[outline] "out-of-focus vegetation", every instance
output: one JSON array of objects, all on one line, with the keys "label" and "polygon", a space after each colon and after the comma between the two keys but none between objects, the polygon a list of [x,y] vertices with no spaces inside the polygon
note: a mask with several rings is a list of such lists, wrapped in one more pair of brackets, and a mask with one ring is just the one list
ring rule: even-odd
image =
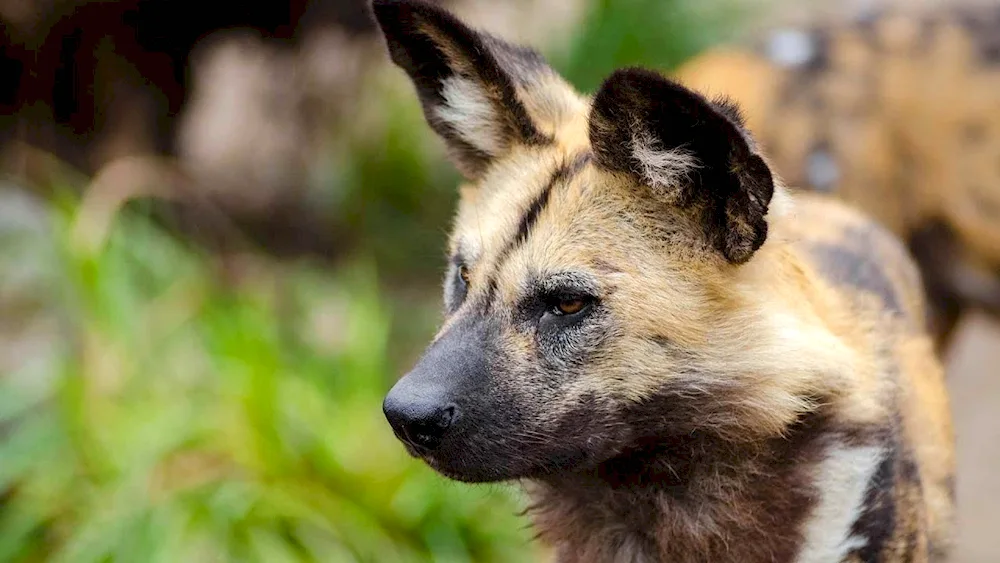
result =
[{"label": "out-of-focus vegetation", "polygon": [[733,24],[742,20],[748,12],[748,6],[734,1],[712,2],[688,2],[676,0],[632,0],[625,2],[610,0],[594,0],[579,32],[574,36],[563,60],[556,58],[553,65],[581,91],[590,92],[597,88],[605,77],[615,69],[631,65],[639,65],[666,70],[672,69],[702,49],[726,39],[734,29]]},{"label": "out-of-focus vegetation", "polygon": [[422,561],[515,561],[527,558],[528,537],[514,516],[513,490],[466,489],[443,481],[407,458],[384,423],[379,406],[390,370],[389,312],[370,261],[354,263],[329,273],[301,264],[274,265],[253,257],[233,258],[222,275],[218,261],[169,238],[134,212],[119,213],[105,242],[86,244],[75,204],[64,202],[53,210],[50,243],[6,245],[4,257],[35,265],[45,284],[33,287],[39,299],[52,299],[66,337],[54,356],[0,378],[0,489],[7,491],[0,510],[0,561]]},{"label": "out-of-focus vegetation", "polygon": [[[216,256],[164,232],[146,217],[140,204],[111,215],[106,237],[76,196],[62,195],[45,203],[46,217],[42,231],[3,231],[1,310],[25,326],[41,323],[48,341],[44,354],[3,363],[19,366],[0,376],[0,561],[132,562],[143,561],[527,561],[536,557],[516,487],[471,487],[448,482],[406,455],[381,415],[381,397],[431,334],[438,315],[437,278],[443,266],[443,242],[459,181],[425,125],[413,92],[388,68],[372,73],[368,99],[315,176],[315,202],[344,231],[345,259],[333,264],[280,260],[251,251],[241,255]],[[568,48],[553,54],[554,65],[585,91],[613,69],[630,63],[669,68],[723,35],[733,15],[678,0],[595,1]]]}]

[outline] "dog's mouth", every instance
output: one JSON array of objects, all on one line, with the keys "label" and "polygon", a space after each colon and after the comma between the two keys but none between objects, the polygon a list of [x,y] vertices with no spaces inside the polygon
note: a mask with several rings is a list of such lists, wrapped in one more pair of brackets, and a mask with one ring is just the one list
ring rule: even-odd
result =
[{"label": "dog's mouth", "polygon": [[431,455],[431,452],[425,448],[412,444],[406,441],[401,441],[404,447],[407,452],[411,457],[427,461],[429,456]]},{"label": "dog's mouth", "polygon": [[574,448],[561,451],[548,452],[548,455],[533,459],[524,452],[481,452],[467,445],[455,448],[428,450],[419,446],[404,443],[406,450],[410,456],[420,460],[437,473],[446,478],[464,483],[493,483],[523,479],[547,479],[557,475],[592,469],[598,465],[599,458],[595,458],[582,449]]},{"label": "dog's mouth", "polygon": [[523,476],[514,472],[499,458],[495,463],[491,463],[476,455],[467,447],[461,447],[454,451],[431,450],[403,441],[404,448],[411,457],[421,460],[433,470],[444,477],[452,480],[469,483],[483,483],[509,481]]}]

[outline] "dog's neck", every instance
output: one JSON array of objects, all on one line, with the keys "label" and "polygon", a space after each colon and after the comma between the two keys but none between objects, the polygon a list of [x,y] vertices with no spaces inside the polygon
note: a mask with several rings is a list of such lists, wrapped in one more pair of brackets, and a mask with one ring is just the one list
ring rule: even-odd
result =
[{"label": "dog's neck", "polygon": [[709,435],[691,434],[648,442],[590,470],[546,478],[529,486],[533,502],[530,512],[540,537],[556,548],[559,563],[591,562],[720,561],[791,561],[801,544],[800,528],[817,494],[807,473],[821,454],[827,429],[825,420],[819,414],[806,416],[787,436],[753,444],[734,444]]}]

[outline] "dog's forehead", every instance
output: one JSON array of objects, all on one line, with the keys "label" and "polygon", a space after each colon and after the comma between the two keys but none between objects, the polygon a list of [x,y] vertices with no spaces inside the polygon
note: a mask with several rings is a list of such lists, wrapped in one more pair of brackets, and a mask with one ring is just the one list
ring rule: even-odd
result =
[{"label": "dog's forehead", "polygon": [[587,213],[587,208],[594,204],[585,190],[593,181],[588,171],[589,153],[585,152],[569,155],[554,151],[525,151],[517,152],[500,163],[478,183],[462,189],[452,236],[452,251],[463,256],[468,261],[490,263],[509,258],[513,251],[532,244],[539,230],[552,234],[553,230],[569,228],[575,216]]}]

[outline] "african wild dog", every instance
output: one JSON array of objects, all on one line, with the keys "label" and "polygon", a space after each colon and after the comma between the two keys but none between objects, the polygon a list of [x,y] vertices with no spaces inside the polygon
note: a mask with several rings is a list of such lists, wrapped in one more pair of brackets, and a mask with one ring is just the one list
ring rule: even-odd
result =
[{"label": "african wild dog", "polygon": [[922,272],[930,298],[933,332],[944,349],[961,312],[970,307],[982,308],[1000,319],[1000,7],[948,2],[933,8],[886,8],[847,19],[820,19],[807,26],[780,26],[750,42],[716,47],[681,66],[674,76],[690,87],[735,98],[746,111],[749,125],[776,168],[791,186],[833,193],[873,216],[909,243]]},{"label": "african wild dog", "polygon": [[412,78],[430,124],[446,141],[455,162],[472,184],[462,189],[445,285],[446,321],[421,361],[389,391],[382,408],[406,449],[449,478],[470,482],[524,480],[534,501],[530,511],[541,538],[554,547],[561,562],[622,561],[758,562],[925,561],[944,558],[952,535],[953,467],[951,426],[941,369],[923,325],[924,307],[919,275],[897,240],[864,217],[822,196],[789,196],[757,149],[733,103],[709,100],[653,72],[633,68],[614,72],[592,98],[577,95],[535,52],[472,30],[439,8],[413,1],[376,1],[374,7],[393,59]]}]

